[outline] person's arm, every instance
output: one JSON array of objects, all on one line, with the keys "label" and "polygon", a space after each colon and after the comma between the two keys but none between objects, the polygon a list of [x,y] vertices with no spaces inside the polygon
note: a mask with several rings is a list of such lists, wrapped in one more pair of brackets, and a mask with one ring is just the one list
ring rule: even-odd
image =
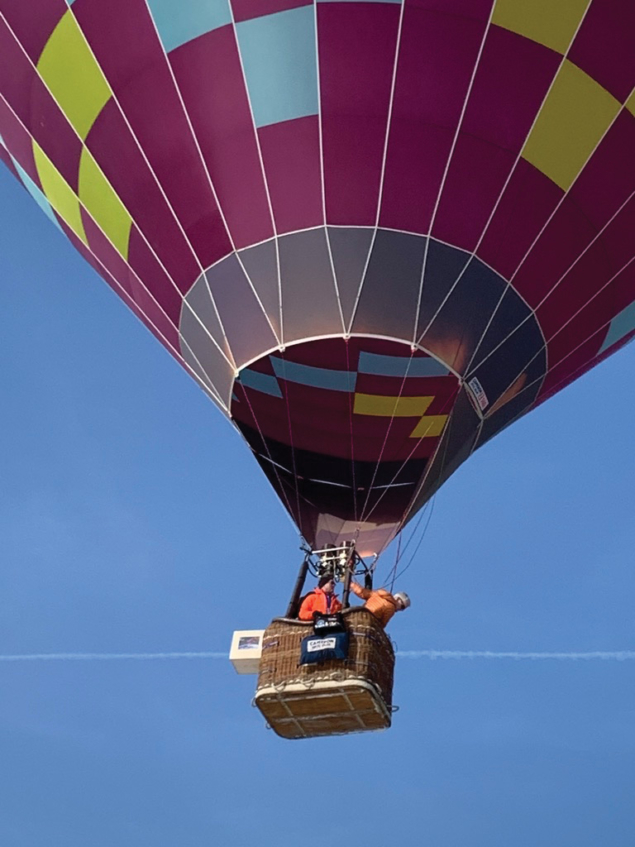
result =
[{"label": "person's arm", "polygon": [[364,588],[353,580],[351,580],[350,587],[354,594],[362,599],[366,600],[369,599],[372,593],[369,589]]},{"label": "person's arm", "polygon": [[302,603],[298,616],[300,620],[311,621],[313,617],[315,598],[316,594],[312,593],[306,597]]}]

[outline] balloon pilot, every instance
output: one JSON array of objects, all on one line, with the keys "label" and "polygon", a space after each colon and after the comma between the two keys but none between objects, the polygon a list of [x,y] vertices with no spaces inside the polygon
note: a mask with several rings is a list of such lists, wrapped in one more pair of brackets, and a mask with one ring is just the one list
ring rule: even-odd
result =
[{"label": "balloon pilot", "polygon": [[366,601],[364,607],[374,615],[384,628],[385,628],[396,612],[404,610],[410,606],[411,602],[409,596],[404,592],[398,592],[394,595],[388,591],[382,588],[375,590],[365,588],[351,580],[350,587],[355,595]]},{"label": "balloon pilot", "polygon": [[316,613],[325,614],[333,614],[341,611],[342,605],[335,595],[335,587],[336,583],[335,578],[330,572],[319,578],[317,586],[314,591],[305,596],[301,604],[298,616],[300,620],[308,621],[313,620]]}]

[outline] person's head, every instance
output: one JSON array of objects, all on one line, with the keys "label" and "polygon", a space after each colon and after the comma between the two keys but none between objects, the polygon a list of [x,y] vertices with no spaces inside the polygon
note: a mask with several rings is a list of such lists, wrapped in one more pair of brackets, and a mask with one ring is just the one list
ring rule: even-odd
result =
[{"label": "person's head", "polygon": [[318,583],[318,587],[326,594],[332,594],[335,589],[335,581],[334,577],[330,574],[326,574],[319,579]]},{"label": "person's head", "polygon": [[397,592],[394,596],[397,606],[397,611],[402,611],[409,607],[411,603],[409,596],[404,592]]}]

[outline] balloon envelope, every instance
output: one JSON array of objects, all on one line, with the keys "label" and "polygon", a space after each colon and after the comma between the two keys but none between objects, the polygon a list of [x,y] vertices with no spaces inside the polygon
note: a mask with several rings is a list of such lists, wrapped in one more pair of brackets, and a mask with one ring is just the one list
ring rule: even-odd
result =
[{"label": "balloon envelope", "polygon": [[355,538],[361,552],[379,552],[460,463],[485,441],[628,341],[635,332],[635,96],[635,6],[631,0],[401,0],[178,0],[0,0],[0,156],[55,224],[199,383],[242,434],[306,539],[315,546]]}]

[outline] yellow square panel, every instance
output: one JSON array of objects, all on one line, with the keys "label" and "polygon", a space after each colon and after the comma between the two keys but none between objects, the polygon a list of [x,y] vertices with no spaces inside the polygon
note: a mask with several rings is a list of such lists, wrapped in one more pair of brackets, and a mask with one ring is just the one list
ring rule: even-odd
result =
[{"label": "yellow square panel", "polygon": [[565,60],[542,108],[522,153],[523,157],[546,175],[564,190],[568,189],[585,165],[619,110],[621,105],[611,94],[592,78],[571,62]]},{"label": "yellow square panel", "polygon": [[127,259],[131,224],[131,217],[92,156],[88,150],[84,148],[81,156],[79,174],[79,199],[85,208],[103,231],[113,245],[123,257]]},{"label": "yellow square panel", "polygon": [[554,50],[562,54],[566,52],[589,4],[590,0],[497,0],[491,22],[504,28],[517,33]]},{"label": "yellow square panel", "polygon": [[436,437],[441,435],[447,421],[448,415],[429,415],[431,416],[423,416],[409,437],[413,438]]},{"label": "yellow square panel", "polygon": [[111,96],[111,90],[84,37],[70,9],[61,19],[46,44],[37,64],[37,70],[60,107],[81,138],[85,139],[96,118]]},{"label": "yellow square panel", "polygon": [[33,141],[33,151],[34,159],[43,192],[54,210],[83,242],[87,242],[82,220],[79,201],[73,190],[37,143]]},{"label": "yellow square panel", "polygon": [[400,397],[377,395],[372,395],[356,393],[354,403],[354,414],[390,417],[419,417],[423,416],[435,397],[430,396],[418,397]]}]

